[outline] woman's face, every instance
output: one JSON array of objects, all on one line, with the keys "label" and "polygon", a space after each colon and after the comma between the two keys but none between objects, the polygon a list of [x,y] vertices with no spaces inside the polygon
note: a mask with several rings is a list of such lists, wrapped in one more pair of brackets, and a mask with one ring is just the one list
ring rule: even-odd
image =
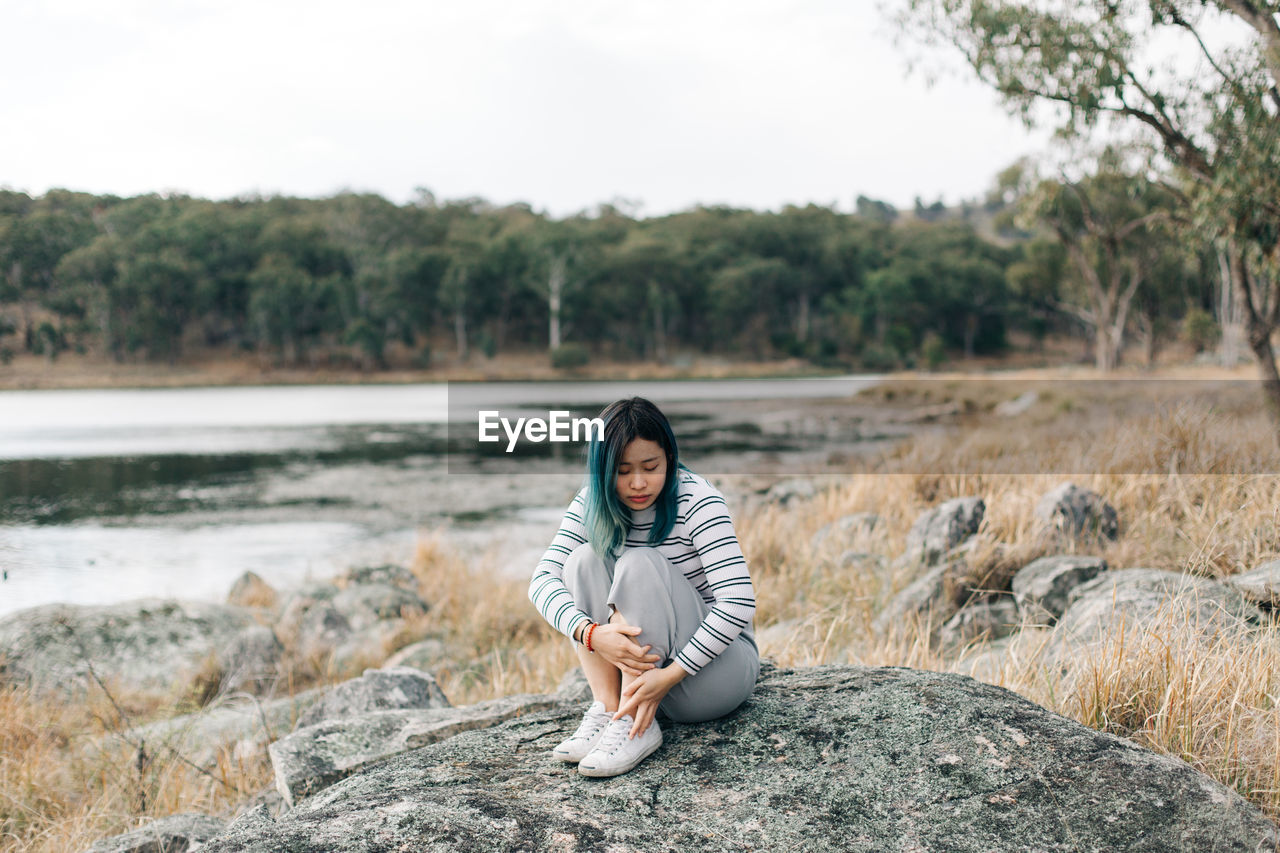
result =
[{"label": "woman's face", "polygon": [[667,470],[666,454],[659,444],[650,440],[638,438],[628,443],[624,449],[618,466],[616,478],[616,490],[624,505],[632,509],[645,509],[654,503],[665,485]]}]

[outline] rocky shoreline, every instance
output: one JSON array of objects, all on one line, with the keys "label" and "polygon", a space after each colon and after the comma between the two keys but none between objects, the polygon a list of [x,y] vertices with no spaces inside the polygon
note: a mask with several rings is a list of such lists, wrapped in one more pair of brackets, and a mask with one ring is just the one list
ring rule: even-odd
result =
[{"label": "rocky shoreline", "polygon": [[[145,743],[209,766],[221,755],[269,755],[276,782],[228,814],[172,816],[94,844],[92,853],[140,853],[145,850],[738,850],[813,845],[843,849],[1050,850],[1279,849],[1277,827],[1260,809],[1185,763],[1059,716],[1009,691],[957,674],[842,665],[786,669],[766,665],[753,698],[727,718],[696,726],[667,725],[665,746],[633,773],[610,780],[586,780],[550,759],[550,747],[572,727],[589,693],[575,669],[554,693],[516,695],[454,708],[431,673],[464,651],[429,633],[432,603],[421,598],[413,571],[392,565],[351,570],[340,578],[277,591],[250,575],[237,582],[224,604],[147,600],[101,607],[44,606],[0,618],[0,681],[46,692],[52,702],[95,687],[123,691],[189,691],[211,699],[201,711],[108,735],[121,749]],[[923,625],[931,643],[977,662],[997,659],[1022,631],[1048,631],[1048,661],[1086,654],[1120,627],[1137,628],[1172,601],[1191,606],[1188,614],[1205,633],[1269,627],[1280,592],[1280,560],[1223,581],[1137,567],[1115,568],[1087,552],[1118,535],[1122,521],[1102,496],[1068,483],[1043,495],[1035,510],[1042,555],[1026,563],[972,558],[986,506],[978,496],[949,499],[918,516],[897,559],[841,548],[877,526],[874,513],[848,515],[816,532],[813,542],[849,566],[871,563],[915,579],[888,602],[873,626],[885,634]],[[301,660],[339,672],[365,670],[357,678],[288,695],[286,671]],[[763,499],[784,505],[813,498],[813,486],[799,481],[777,485]]]}]

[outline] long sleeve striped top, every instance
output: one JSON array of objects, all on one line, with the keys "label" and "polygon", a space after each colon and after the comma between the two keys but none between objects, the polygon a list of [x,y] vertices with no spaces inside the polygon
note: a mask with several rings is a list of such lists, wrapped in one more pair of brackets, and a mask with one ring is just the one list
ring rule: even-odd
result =
[{"label": "long sleeve striped top", "polygon": [[[702,477],[684,469],[678,469],[677,517],[667,539],[654,547],[685,575],[709,606],[710,610],[686,646],[674,658],[689,674],[696,674],[746,630],[751,637],[755,600],[752,582],[723,495]],[[565,561],[574,549],[587,541],[584,488],[572,501],[553,540],[534,571],[529,590],[529,598],[548,622],[571,639],[578,626],[590,623],[590,616],[577,608],[562,579]],[[648,546],[647,538],[655,517],[653,507],[632,512],[632,524],[622,549]]]}]

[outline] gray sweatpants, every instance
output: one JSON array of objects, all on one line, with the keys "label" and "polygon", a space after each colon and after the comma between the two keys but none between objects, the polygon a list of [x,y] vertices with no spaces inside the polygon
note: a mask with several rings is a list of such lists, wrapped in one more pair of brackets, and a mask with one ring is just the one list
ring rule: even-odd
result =
[{"label": "gray sweatpants", "polygon": [[[611,605],[630,623],[643,629],[635,639],[640,646],[651,645],[649,653],[661,656],[658,666],[666,666],[688,642],[711,608],[688,580],[669,560],[653,547],[631,548],[615,561],[603,561],[587,543],[574,549],[564,565],[563,580],[578,607],[600,624],[608,623]],[[750,625],[728,647],[694,675],[688,676],[669,691],[658,710],[676,722],[700,722],[720,717],[734,710],[751,694],[759,673],[759,658]]]}]

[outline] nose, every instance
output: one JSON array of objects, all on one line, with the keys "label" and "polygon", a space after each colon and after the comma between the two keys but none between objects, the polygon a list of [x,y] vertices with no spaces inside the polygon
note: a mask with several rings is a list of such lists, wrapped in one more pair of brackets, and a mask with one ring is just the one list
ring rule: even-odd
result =
[{"label": "nose", "polygon": [[645,481],[642,471],[636,470],[631,473],[630,485],[633,490],[642,491]]}]

